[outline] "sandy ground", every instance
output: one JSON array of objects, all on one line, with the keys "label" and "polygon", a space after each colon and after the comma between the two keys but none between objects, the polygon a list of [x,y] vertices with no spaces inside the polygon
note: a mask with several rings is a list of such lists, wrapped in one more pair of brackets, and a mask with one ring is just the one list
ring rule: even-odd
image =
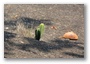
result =
[{"label": "sandy ground", "polygon": [[[44,5],[40,4],[36,5],[30,4],[20,4],[14,5],[5,4],[4,7],[4,57],[7,58],[84,58],[84,22],[84,5],[82,4],[78,5],[80,4],[72,5],[74,4],[60,4],[56,5],[52,4],[47,4],[49,5],[43,4]],[[35,40],[34,37],[34,32],[36,28],[40,23],[44,23],[45,25],[45,31],[40,41]],[[78,35],[79,39],[77,40],[73,40],[58,38],[62,36],[63,36],[64,32],[65,33],[69,31],[72,31],[76,33]],[[56,30],[51,28],[53,26],[55,26],[57,28]]]}]

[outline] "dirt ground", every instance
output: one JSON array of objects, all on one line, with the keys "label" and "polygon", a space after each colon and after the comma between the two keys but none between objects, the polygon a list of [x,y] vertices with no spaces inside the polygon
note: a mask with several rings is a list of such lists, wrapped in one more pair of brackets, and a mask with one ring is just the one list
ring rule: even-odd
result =
[{"label": "dirt ground", "polygon": [[[48,4],[36,4],[38,5],[32,4],[15,4],[17,5],[11,4],[5,4],[4,7],[4,58],[84,58],[84,5],[82,4]],[[36,28],[40,23],[44,23],[45,25],[45,31],[43,35],[40,40],[41,41],[35,40],[34,35],[35,37],[34,32]],[[58,38],[62,36],[63,36],[64,32],[65,33],[69,31],[72,31],[76,33],[78,35],[79,39],[77,40],[73,40]],[[54,26],[58,29],[53,29],[50,27]]]}]

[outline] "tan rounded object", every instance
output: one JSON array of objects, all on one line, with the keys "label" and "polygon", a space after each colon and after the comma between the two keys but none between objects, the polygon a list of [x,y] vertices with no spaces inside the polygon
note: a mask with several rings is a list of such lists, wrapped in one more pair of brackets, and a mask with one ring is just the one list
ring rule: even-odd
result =
[{"label": "tan rounded object", "polygon": [[75,34],[75,33],[71,31],[72,32],[68,32],[63,35],[63,38],[74,40],[77,40],[78,38],[77,34]]}]

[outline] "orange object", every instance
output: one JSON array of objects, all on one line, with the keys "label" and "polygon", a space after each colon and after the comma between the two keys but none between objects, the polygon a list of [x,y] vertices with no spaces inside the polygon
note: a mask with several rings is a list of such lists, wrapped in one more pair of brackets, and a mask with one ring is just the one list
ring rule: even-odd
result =
[{"label": "orange object", "polygon": [[51,28],[56,30],[57,28],[55,26],[51,26]]},{"label": "orange object", "polygon": [[68,32],[64,34],[62,38],[70,39],[73,40],[77,40],[78,38],[78,37],[75,33],[71,31],[72,32]]}]

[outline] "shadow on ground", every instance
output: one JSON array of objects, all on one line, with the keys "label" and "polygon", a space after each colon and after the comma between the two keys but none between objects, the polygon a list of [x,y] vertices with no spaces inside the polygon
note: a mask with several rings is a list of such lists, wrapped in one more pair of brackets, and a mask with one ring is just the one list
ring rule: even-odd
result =
[{"label": "shadow on ground", "polygon": [[46,25],[52,25],[52,22],[50,20],[44,19],[46,20],[40,19],[38,20],[36,19],[24,17],[21,17],[15,20],[6,20],[4,21],[4,25],[5,27],[9,27],[10,29],[15,30],[17,25],[21,23],[23,23],[23,25],[27,28],[33,28],[33,29],[41,23],[44,23]]},{"label": "shadow on ground", "polygon": [[[34,38],[30,38],[24,37],[23,39],[27,41],[27,44],[25,41],[23,44],[18,42],[18,43],[11,41],[10,40],[11,38],[15,38],[16,34],[8,32],[5,31],[4,34],[4,39],[5,43],[4,41],[4,47],[5,51],[4,54],[7,55],[11,55],[15,54],[9,51],[16,49],[28,52],[31,52],[31,48],[33,48],[34,50],[34,48],[40,51],[42,51],[46,53],[46,52],[50,52],[52,50],[59,50],[57,49],[62,50],[64,48],[70,48],[77,47],[79,49],[84,50],[84,47],[76,45],[79,44],[83,44],[79,42],[72,42],[68,40],[61,40],[59,39],[51,40],[51,43],[47,43],[49,42],[35,40]],[[64,54],[77,57],[81,58],[85,56],[83,55],[81,55],[69,52],[65,52]]]},{"label": "shadow on ground", "polygon": [[48,20],[38,19],[40,20],[29,18],[25,17],[22,17],[16,21],[20,23],[22,22],[27,28],[34,28],[40,24],[40,23],[44,23],[46,25],[51,25],[53,23],[49,20]]},{"label": "shadow on ground", "polygon": [[64,52],[64,54],[71,56],[77,57],[80,58],[84,58],[84,55],[82,55],[74,53],[68,52]]},{"label": "shadow on ground", "polygon": [[[11,55],[15,54],[11,52],[10,51],[14,50],[12,46],[11,45],[9,40],[12,38],[15,38],[16,34],[14,33],[12,33],[4,31],[4,55]],[[7,58],[5,56],[3,57]]]},{"label": "shadow on ground", "polygon": [[[25,43],[21,43],[18,41],[11,41],[12,37],[13,38],[19,39],[16,37],[18,35],[9,31],[5,30],[4,33],[4,51],[5,49],[4,53],[5,55],[4,55],[6,59],[6,55],[14,55],[16,53],[11,52],[16,49],[28,52],[29,52],[33,51],[30,49],[38,50],[40,52],[45,52],[43,53],[51,52],[51,50],[62,50],[64,48],[73,48],[74,47],[81,50],[84,50],[84,47],[82,46],[76,45],[79,44],[83,44],[81,42],[75,41],[66,40],[58,39],[51,40],[48,42],[35,40],[34,38],[22,37],[22,38],[24,42]],[[21,18],[14,20],[5,20],[4,25],[5,23],[5,27],[9,27],[11,31],[12,30],[15,30],[17,28],[17,24],[23,23],[23,25],[27,28],[31,28],[35,29],[35,27],[37,27],[40,23],[44,23],[46,25],[52,25],[53,24],[50,20],[46,20],[40,19],[39,20],[25,17],[21,17]],[[64,52],[63,54],[75,57],[83,58],[84,56],[85,55],[81,55],[74,53],[68,52]],[[37,52],[32,52],[35,53]]]},{"label": "shadow on ground", "polygon": [[[4,19],[4,27],[5,27],[5,30],[4,30],[4,53],[6,57],[6,55],[13,55],[14,53],[10,52],[16,49],[16,48],[21,49],[27,51],[27,49],[31,47],[34,48],[34,47],[37,47],[38,49],[44,50],[44,48],[40,48],[40,47],[38,47],[38,45],[44,45],[39,43],[38,41],[35,41],[35,42],[38,42],[38,44],[34,43],[33,44],[20,44],[19,41],[16,41],[16,42],[13,41],[11,41],[12,38],[15,38],[17,40],[17,37],[16,36],[18,35],[15,33],[12,32],[17,29],[18,24],[21,24],[22,23],[24,25],[25,28],[29,28],[29,29],[32,28],[35,29],[35,27],[37,27],[40,23],[44,23],[45,25],[51,25],[52,23],[50,20],[43,20],[43,19],[39,19],[38,21],[37,19],[33,19],[34,18],[20,17],[21,18],[15,19],[15,20],[9,20],[9,19],[7,19],[6,18]],[[31,38],[31,39],[26,39],[26,40],[32,40],[30,41],[31,42],[31,41],[34,42],[34,39]],[[16,43],[16,42],[18,42]],[[45,47],[47,47],[45,46]],[[25,40],[25,39],[24,39]],[[29,50],[28,50],[29,51]]]}]

